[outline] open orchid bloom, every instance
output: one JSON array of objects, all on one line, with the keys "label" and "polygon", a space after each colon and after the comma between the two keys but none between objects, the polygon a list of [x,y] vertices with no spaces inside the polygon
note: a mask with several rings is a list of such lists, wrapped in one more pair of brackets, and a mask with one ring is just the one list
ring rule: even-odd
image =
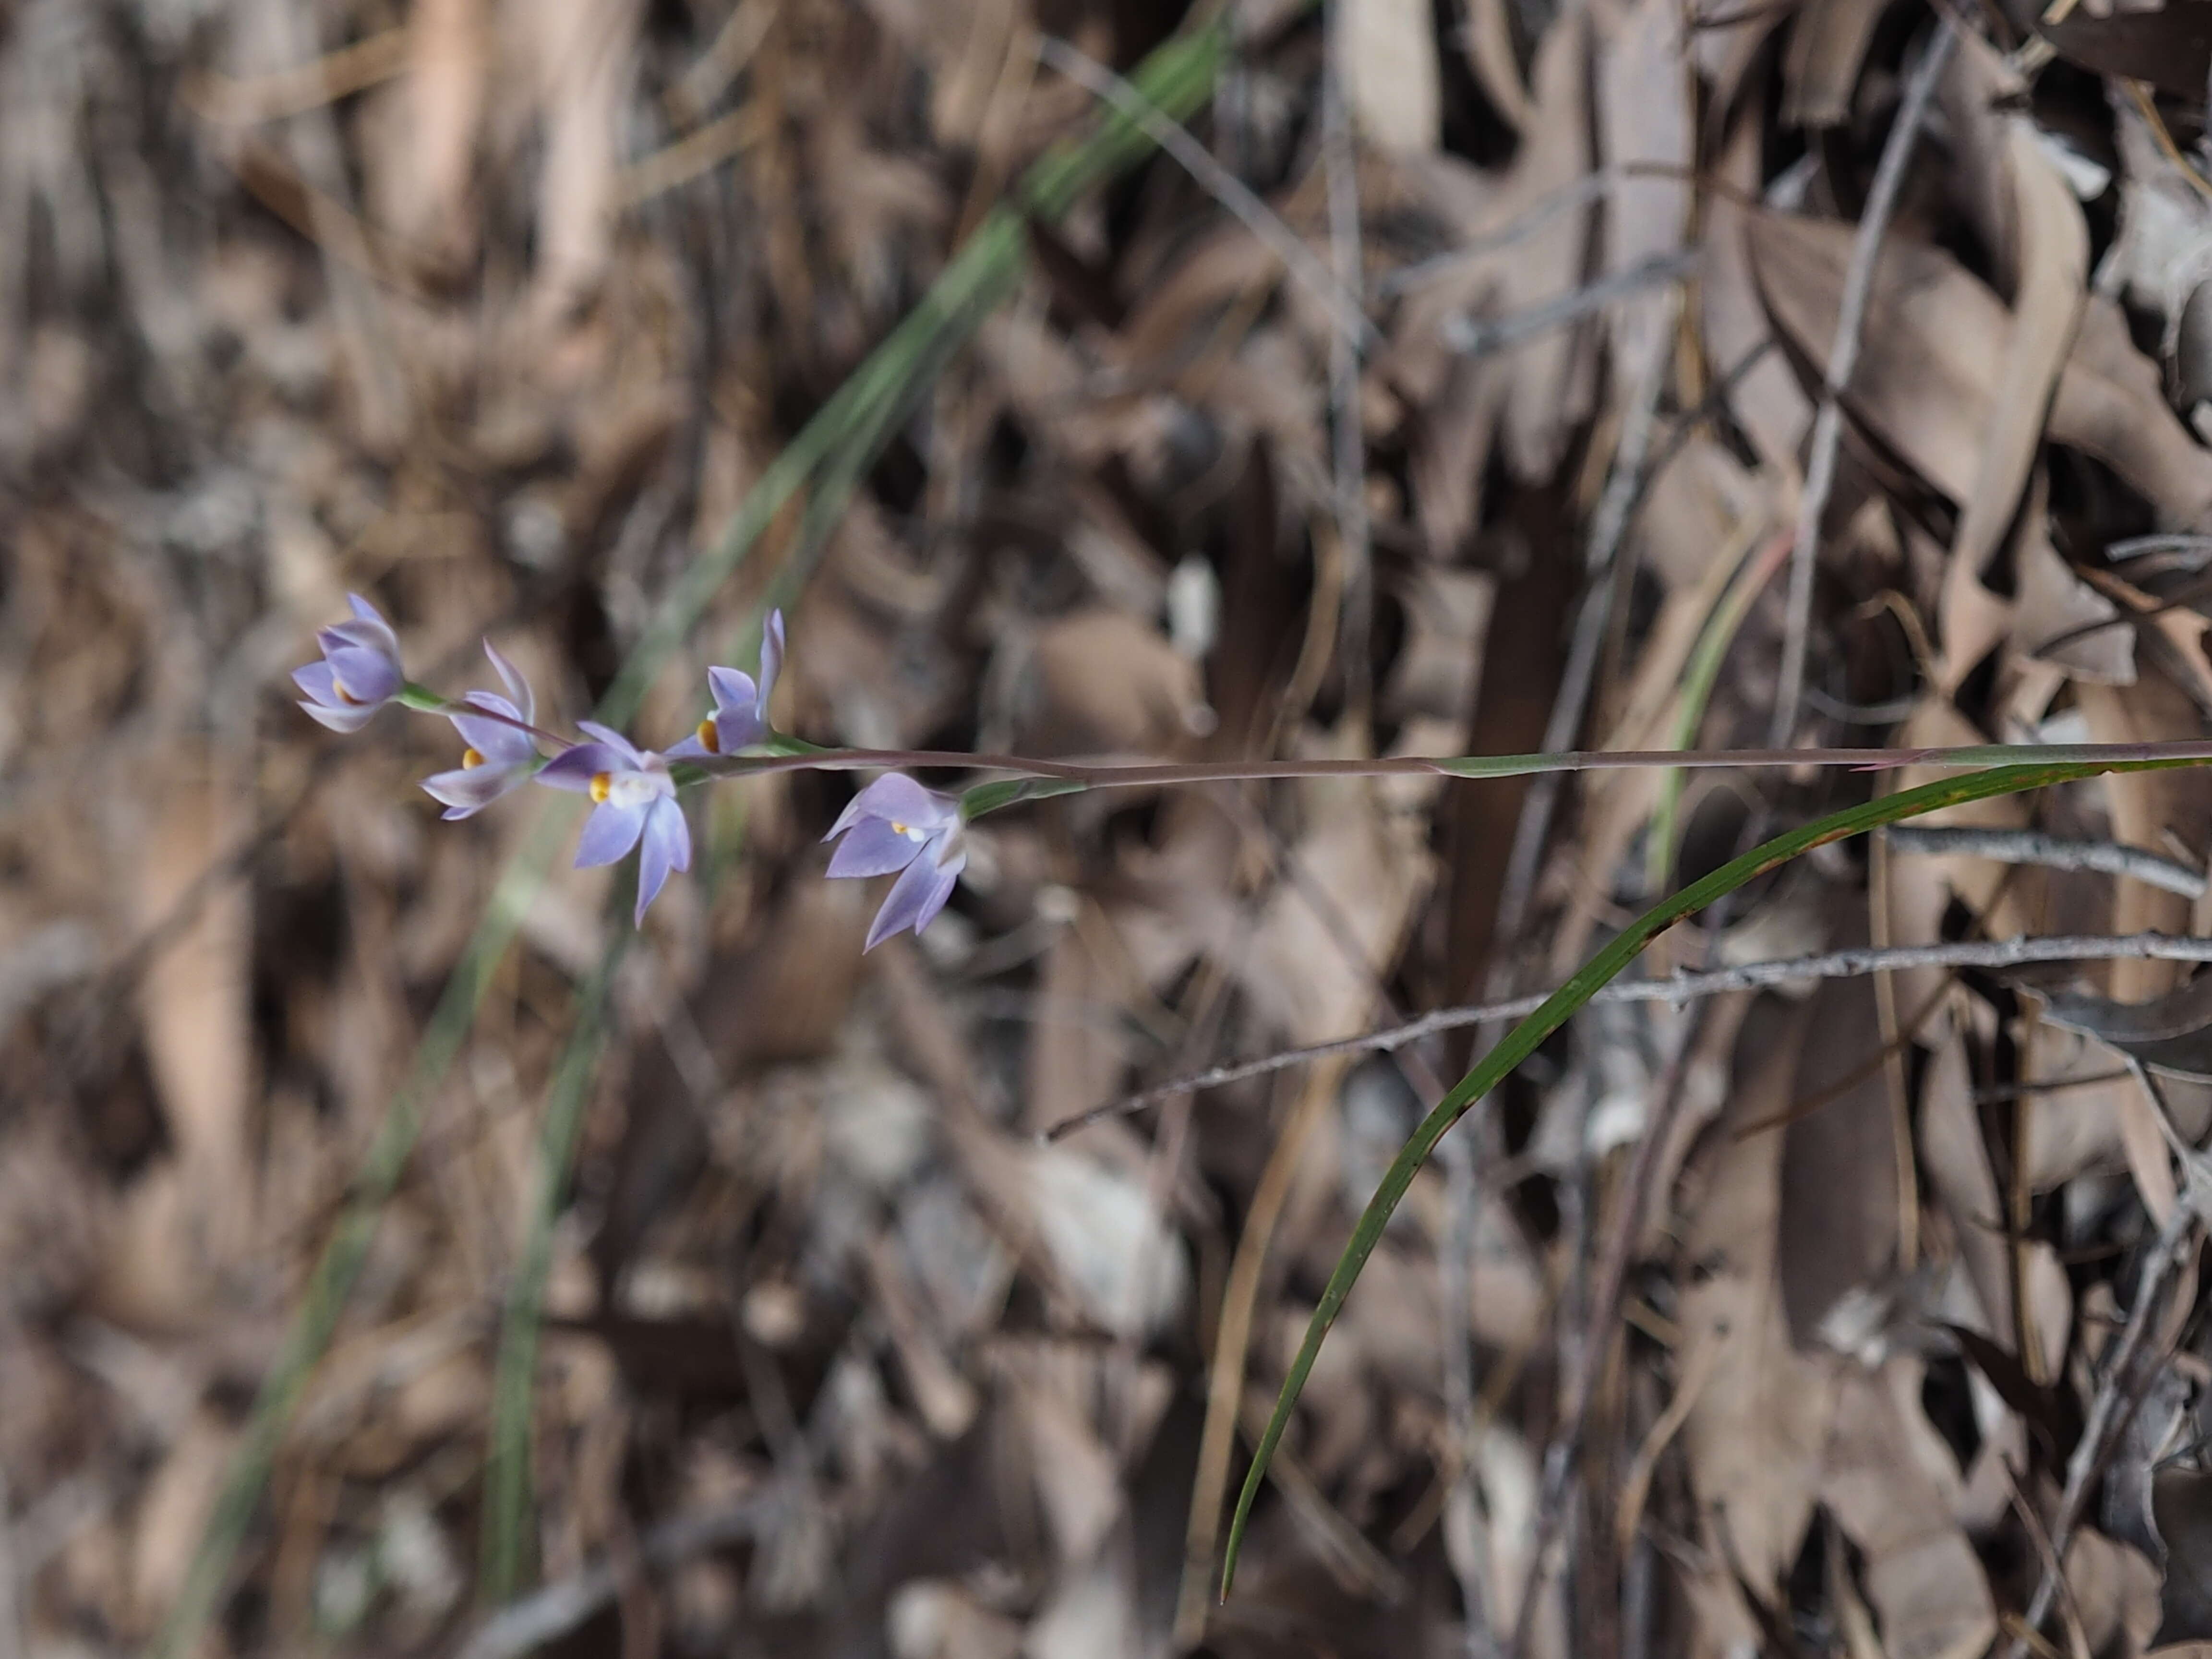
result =
[{"label": "open orchid bloom", "polygon": [[910,927],[917,935],[943,909],[967,860],[958,801],[896,773],[884,775],[859,792],[823,839],[844,836],[830,861],[829,876],[861,878],[902,872],[872,924],[864,948],[872,949],[884,939]]},{"label": "open orchid bloom", "polygon": [[398,696],[405,684],[395,632],[370,603],[357,594],[350,594],[354,619],[319,630],[316,640],[324,659],[295,671],[292,678],[306,696],[299,706],[313,719],[332,730],[349,733],[358,731],[385,704]]},{"label": "open orchid bloom", "polygon": [[447,714],[465,745],[461,768],[436,774],[423,781],[424,790],[447,807],[442,817],[449,821],[466,818],[528,780],[539,759],[532,735],[517,726],[535,724],[534,693],[520,672],[487,640],[484,650],[512,697],[481,691],[468,693],[463,702],[505,720],[456,713]]},{"label": "open orchid bloom", "polygon": [[708,676],[715,706],[714,712],[700,723],[695,732],[665,751],[672,759],[733,754],[769,735],[769,706],[781,667],[785,647],[785,622],[780,610],[771,613],[763,631],[758,680],[743,672],[723,666],[709,667]]},{"label": "open orchid bloom", "polygon": [[642,843],[635,918],[639,923],[671,872],[689,870],[691,859],[690,835],[665,756],[636,748],[618,732],[592,721],[579,724],[592,740],[566,750],[537,773],[538,781],[554,787],[588,793],[596,805],[581,833],[575,860],[578,868],[613,863]]}]

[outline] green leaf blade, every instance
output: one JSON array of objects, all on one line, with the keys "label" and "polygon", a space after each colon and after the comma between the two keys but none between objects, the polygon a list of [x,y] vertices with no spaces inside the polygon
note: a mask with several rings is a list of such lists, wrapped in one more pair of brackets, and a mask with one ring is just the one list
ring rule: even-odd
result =
[{"label": "green leaf blade", "polygon": [[1771,839],[1654,906],[1594,956],[1579,972],[1505,1036],[1438,1103],[1398,1153],[1355,1226],[1317,1304],[1239,1492],[1224,1553],[1220,1595],[1229,1595],[1250,1510],[1325,1338],[1406,1192],[1445,1132],[1531,1054],[1603,985],[1621,973],[1658,933],[1763,874],[1815,847],[1941,808],[2116,771],[2159,769],[2191,762],[2086,762],[2007,766],[1941,780],[1842,810]]}]

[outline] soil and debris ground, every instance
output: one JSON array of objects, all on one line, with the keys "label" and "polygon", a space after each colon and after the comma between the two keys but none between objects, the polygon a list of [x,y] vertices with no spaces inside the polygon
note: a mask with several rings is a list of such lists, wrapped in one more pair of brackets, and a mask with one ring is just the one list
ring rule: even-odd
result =
[{"label": "soil and debris ground", "polygon": [[[1337,1252],[1397,1146],[1495,1027],[1185,1093],[1042,1145],[1071,1115],[1189,1072],[1557,983],[1642,908],[1759,837],[1932,775],[1815,768],[1228,784],[1036,801],[978,823],[952,908],[921,937],[860,950],[882,884],[823,878],[850,774],[785,773],[694,795],[699,848],[616,973],[544,1277],[520,1539],[495,1570],[494,1385],[579,1004],[611,938],[610,875],[551,859],[452,1064],[405,1092],[501,869],[574,819],[536,788],[450,825],[416,785],[459,758],[447,723],[394,710],[342,739],[299,714],[286,677],[358,591],[392,617],[418,678],[483,688],[489,636],[572,726],[762,474],[1052,143],[1095,129],[1103,79],[1212,15],[1144,0],[3,0],[0,55],[0,1659],[144,1651],[179,1603],[348,1195],[401,1102],[422,1129],[222,1571],[195,1655],[1530,1656],[2212,1653],[2212,1329],[2200,1315],[2201,1181],[2185,1142],[2212,1127],[2212,1005],[2170,959],[1909,970],[1586,1010],[1453,1133],[1376,1249],[1308,1386],[1222,1605],[1225,1510]],[[1844,0],[1229,0],[1229,58],[1190,131],[1210,167],[1153,154],[1032,236],[1025,275],[918,395],[817,550],[799,511],[781,514],[653,684],[633,733],[673,741],[797,560],[777,726],[821,744],[1173,759],[2198,739],[2212,711],[2212,156],[2204,129],[2212,8]],[[1982,841],[1845,841],[1771,873],[1665,938],[1635,973],[2025,936],[2211,933],[2212,779],[2177,769],[2117,775],[1942,814]]]}]

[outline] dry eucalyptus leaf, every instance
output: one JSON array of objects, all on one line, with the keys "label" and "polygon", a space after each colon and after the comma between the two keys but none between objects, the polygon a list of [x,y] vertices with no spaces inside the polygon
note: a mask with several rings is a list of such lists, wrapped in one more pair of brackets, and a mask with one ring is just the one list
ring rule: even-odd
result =
[{"label": "dry eucalyptus leaf", "polygon": [[1442,100],[1436,28],[1431,7],[1423,0],[1345,0],[1335,18],[1348,99],[1360,131],[1382,149],[1393,153],[1419,153],[1437,149],[1441,137]]},{"label": "dry eucalyptus leaf", "polygon": [[2201,103],[2206,96],[2208,70],[2212,70],[2212,15],[2186,1],[2151,9],[2074,8],[2061,18],[2039,24],[2039,33],[2064,56],[2095,73],[2127,81],[2146,82],[2173,96]]},{"label": "dry eucalyptus leaf", "polygon": [[[1681,1287],[1679,1320],[1685,1343],[1713,1344],[1711,1378],[1698,1396],[1681,1430],[1692,1488],[1713,1526],[1725,1525],[1752,1590],[1764,1595],[1779,1583],[1795,1557],[1820,1486],[1834,1393],[1830,1361],[1800,1354],[1791,1343],[1778,1280],[1777,1248],[1781,1205],[1782,1137],[1771,1132],[1740,1139],[1728,1130],[1774,1115],[1790,1105],[1808,1023],[1802,1008],[1747,1029],[1736,1092],[1709,1147],[1709,1162],[1686,1176],[1696,1195],[1681,1231],[1681,1259],[1692,1272]],[[1750,1626],[1747,1614],[1734,1614],[1740,1629]]]},{"label": "dry eucalyptus leaf", "polygon": [[2194,1468],[2173,1468],[2154,1473],[2151,1480],[2151,1513],[2165,1557],[2162,1618],[2158,1631],[2168,1642],[2212,1636],[2212,1475]]},{"label": "dry eucalyptus leaf", "polygon": [[1021,752],[1035,754],[1155,754],[1170,751],[1212,729],[1212,714],[1204,697],[1199,671],[1152,622],[1118,611],[1096,608],[1054,621],[1038,629],[1018,666],[1010,667],[1007,693],[1015,743]]},{"label": "dry eucalyptus leaf", "polygon": [[1792,126],[1823,128],[1838,126],[1849,118],[1850,98],[1883,8],[1874,0],[1810,0],[1801,8],[1785,51],[1784,121]]},{"label": "dry eucalyptus leaf", "polygon": [[2142,1652],[2159,1627],[2160,1613],[2160,1572],[2156,1565],[2139,1551],[2086,1527],[2078,1532],[2068,1547],[2065,1564],[2068,1586],[2085,1636],[2096,1652]]},{"label": "dry eucalyptus leaf", "polygon": [[1907,1659],[1964,1659],[1984,1651],[1997,1631],[1996,1607],[1973,1546],[1954,1517],[1959,1475],[1949,1449],[1936,1435],[1920,1407],[1921,1370],[1917,1361],[1899,1356],[1873,1374],[1849,1368],[1838,1378],[1835,1411],[1826,1449],[1821,1489],[1823,1499],[1862,1556],[1867,1598],[1881,1620],[1885,1653]]},{"label": "dry eucalyptus leaf", "polygon": [[[1972,498],[2011,330],[2008,313],[1993,293],[1942,250],[1892,235],[1882,246],[1869,301],[1870,327],[1844,401],[1861,424],[1933,486],[1961,503]],[[2212,520],[2212,454],[2196,444],[2165,404],[2155,366],[2134,349],[2115,307],[2094,299],[2087,307],[2051,408],[2048,435],[2103,459],[2152,502],[2162,524],[2185,528]],[[1748,221],[1752,264],[1770,313],[1801,360],[1821,374],[1832,343],[1854,228],[1837,222],[1766,213]]]},{"label": "dry eucalyptus leaf", "polygon": [[[1948,639],[1953,593],[1970,584],[1978,585],[2019,506],[2039,453],[2052,397],[2067,360],[2085,298],[2089,237],[2081,206],[2038,142],[2026,115],[1990,116],[1997,129],[1990,137],[2008,193],[2008,247],[2015,272],[2008,343],[1992,392],[1992,417],[1987,426],[1973,485],[1954,534],[1943,618]],[[1983,66],[1973,79],[1972,108],[1986,111],[2008,88],[1990,61],[1995,54],[1974,40],[1961,56],[1962,64]],[[1971,665],[1954,662],[1943,676],[1946,684],[1956,685]]]},{"label": "dry eucalyptus leaf", "polygon": [[[2136,678],[2136,631],[2130,626],[2100,626],[2120,617],[2119,608],[2070,569],[2043,535],[2021,538],[2017,545],[2017,602],[2012,614],[2012,647],[2023,656],[2047,660],[2075,679],[2113,685],[2130,684]],[[2094,627],[2094,630],[2056,644],[2077,630]]]},{"label": "dry eucalyptus leaf", "polygon": [[1777,1275],[1792,1340],[1802,1349],[1815,1346],[1821,1326],[1845,1297],[1872,1289],[1889,1267],[1897,1249],[1899,1195],[1897,1154],[1883,1072],[1866,1066],[1882,1042],[1869,981],[1825,981],[1809,1000],[1810,1021],[1794,1088],[1799,1101],[1830,1092],[1840,1079],[1864,1070],[1861,1082],[1818,1109],[1796,1118],[1783,1131]]},{"label": "dry eucalyptus leaf", "polygon": [[2199,1081],[2212,1081],[2212,974],[2201,973],[2182,988],[2147,1002],[2123,1002],[2078,993],[2057,992],[2047,994],[2043,1016],[2048,1023],[2088,1036],[2159,1072]]},{"label": "dry eucalyptus leaf", "polygon": [[[1694,91],[1686,58],[1680,7],[1665,0],[1640,0],[1609,32],[1601,32],[1596,48],[1601,143],[1604,163],[1626,174],[1613,187],[1607,215],[1605,271],[1614,275],[1680,250],[1689,220],[1691,189],[1687,176],[1694,171]],[[1673,291],[1664,285],[1625,300],[1611,316],[1615,402],[1626,398],[1644,379],[1650,356],[1670,346],[1667,321],[1675,313]]]}]

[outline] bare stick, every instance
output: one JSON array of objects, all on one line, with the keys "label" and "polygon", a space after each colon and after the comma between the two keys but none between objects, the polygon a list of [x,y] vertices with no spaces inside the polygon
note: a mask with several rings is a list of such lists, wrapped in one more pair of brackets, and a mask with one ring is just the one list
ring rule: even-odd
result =
[{"label": "bare stick", "polygon": [[[2196,1155],[2182,1147],[2185,1186],[2142,1267],[2138,1291],[2123,1332],[2100,1383],[2081,1437],[2069,1462],[2066,1485],[2050,1532],[2051,1556],[2062,1565],[2093,1486],[2115,1440],[2138,1403],[2134,1376],[2137,1360],[2148,1340],[2166,1285],[2197,1223],[2206,1195]],[[2031,1634],[2041,1626],[2059,1589],[2060,1575],[2045,1568],[2024,1620],[2024,1630]],[[2160,1090],[2140,1063],[2130,1059],[2130,1066],[2171,1134],[2170,1120]],[[2028,1645],[2027,1635],[2016,1635],[2006,1651],[2006,1659],[2023,1659]]]},{"label": "bare stick", "polygon": [[2187,866],[2146,849],[2114,842],[2070,840],[2029,830],[1894,825],[1882,832],[1897,851],[1911,854],[1979,856],[2008,863],[2128,877],[2190,898],[2201,897],[2207,890],[2207,878]]},{"label": "bare stick", "polygon": [[[1814,956],[1768,960],[1703,972],[1678,972],[1662,978],[1611,981],[1592,994],[1588,1003],[1663,1002],[1676,1005],[1723,993],[1925,967],[1999,969],[2053,962],[2148,959],[2212,962],[2212,939],[2145,933],[2121,935],[2039,936],[1877,949],[1862,948]],[[1393,1049],[1439,1032],[1526,1016],[1554,994],[1545,992],[1496,1002],[1440,1009],[1397,1026],[1354,1037],[1294,1048],[1187,1075],[1079,1113],[1050,1127],[1042,1138],[1053,1141],[1103,1118],[1129,1115],[1182,1092],[1212,1089],[1334,1056]]]},{"label": "bare stick", "polygon": [[[1360,395],[1360,333],[1340,325],[1332,333],[1328,362],[1333,504],[1345,575],[1343,606],[1338,633],[1340,667],[1345,682],[1345,701],[1355,720],[1365,722],[1371,708],[1372,560],[1365,491],[1366,463]],[[1331,259],[1336,292],[1352,295],[1362,291],[1362,240],[1356,160],[1342,82],[1342,5],[1331,3],[1327,12],[1321,118]]]},{"label": "bare stick", "polygon": [[2122,563],[2157,555],[2172,556],[2160,566],[2162,570],[2201,570],[2212,562],[2212,537],[2199,533],[2161,532],[2128,538],[2109,544],[2105,550],[2107,562]]},{"label": "bare stick", "polygon": [[1658,1106],[1637,1141],[1621,1189],[1620,1212],[1607,1239],[1584,1317],[1584,1327],[1569,1354],[1567,1385],[1558,1420],[1541,1466],[1534,1536],[1510,1652],[1516,1656],[1527,1650],[1547,1580],[1546,1558],[1565,1515],[1567,1486],[1581,1448],[1597,1378],[1602,1371],[1616,1328],[1616,1311],[1640,1231],[1647,1197],[1685,1097],[1691,1056],[1701,1030],[1703,1009],[1692,1012],[1678,1036],[1657,1086]]},{"label": "bare stick", "polygon": [[9,1515],[10,1504],[9,1489],[4,1472],[0,1472],[0,1659],[23,1659],[27,1651],[21,1603],[21,1589],[27,1579],[17,1559]]},{"label": "bare stick", "polygon": [[1698,261],[1698,253],[1692,250],[1653,256],[1626,270],[1528,308],[1490,320],[1457,314],[1447,319],[1442,332],[1446,343],[1464,355],[1478,357],[1508,349],[1537,335],[1597,311],[1626,295],[1692,274]]},{"label": "bare stick", "polygon": [[[1558,693],[1547,720],[1544,739],[1546,750],[1564,750],[1583,726],[1616,586],[1608,577],[1642,491],[1644,465],[1650,447],[1657,404],[1665,383],[1668,353],[1655,351],[1631,403],[1603,493],[1593,516],[1585,557],[1586,584]],[[1501,884],[1499,913],[1493,935],[1502,945],[1511,941],[1524,922],[1559,787],[1557,776],[1540,776],[1525,799]]]},{"label": "bare stick", "polygon": [[1290,276],[1322,303],[1338,331],[1369,346],[1378,340],[1359,303],[1296,233],[1248,186],[1220,164],[1184,127],[1170,118],[1130,82],[1065,41],[1048,34],[1037,40],[1038,59],[1108,103],[1181,166],[1206,191],[1276,256]]},{"label": "bare stick", "polygon": [[1384,274],[1375,286],[1378,295],[1386,298],[1406,293],[1457,268],[1514,244],[1536,233],[1563,212],[1584,204],[1605,194],[1626,172],[1607,167],[1592,171],[1541,196],[1522,213],[1444,252]]},{"label": "bare stick", "polygon": [[[1658,404],[1667,380],[1668,352],[1654,350],[1632,391],[1621,432],[1590,526],[1585,552],[1585,580],[1567,656],[1544,734],[1547,750],[1573,742],[1586,714],[1613,600],[1622,586],[1612,579],[1623,539],[1644,493]],[[1523,801],[1502,878],[1493,938],[1497,946],[1485,987],[1494,998],[1506,982],[1504,951],[1521,933],[1531,907],[1539,864],[1559,794],[1560,778],[1554,775],[1538,776]],[[1477,1212],[1480,1199],[1471,1149],[1446,1164],[1448,1214],[1443,1245],[1443,1287],[1448,1291],[1471,1279],[1473,1249],[1480,1230]],[[1447,1502],[1467,1510],[1474,1507],[1472,1480],[1464,1454],[1468,1422],[1455,1420],[1456,1453]],[[1450,1308],[1446,1340],[1458,1348],[1471,1340],[1463,1297]],[[1485,1022],[1474,1046],[1486,1054],[1504,1036],[1503,1017]],[[1467,1632],[1471,1652],[1487,1635],[1471,1610]]]},{"label": "bare stick", "polygon": [[1842,399],[1859,355],[1880,246],[1899,198],[1905,171],[1940,76],[1956,43],[1956,26],[1947,10],[1912,73],[1883,149],[1846,270],[1837,326],[1812,434],[1805,485],[1801,499],[1792,560],[1781,675],[1769,742],[1774,747],[1787,745],[1795,729],[1803,688],[1820,526],[1832,488],[1842,430]]},{"label": "bare stick", "polygon": [[2008,1458],[2001,1455],[1995,1462],[2002,1474],[2015,1510],[2043,1564],[2045,1575],[2057,1585],[2060,1614],[2068,1632],[2069,1659],[2092,1659],[2093,1650],[2087,1641],[2075,1601],[2063,1577],[2063,1569],[2040,1516],[2028,1499]]},{"label": "bare stick", "polygon": [[[614,1562],[600,1562],[506,1605],[483,1625],[460,1650],[460,1659],[515,1659],[575,1629],[615,1598],[622,1588],[622,1576]],[[779,1490],[756,1495],[732,1504],[665,1521],[646,1535],[636,1554],[647,1568],[664,1571],[700,1554],[757,1538],[784,1514],[792,1498]]]},{"label": "bare stick", "polygon": [[[995,773],[1070,783],[1083,788],[1135,787],[1299,778],[1412,776],[1479,779],[1617,769],[1759,769],[1804,767],[1841,767],[1870,772],[1917,767],[1978,771],[2002,766],[2099,764],[2117,767],[2157,763],[2212,761],[2212,738],[2155,743],[1802,749],[1568,750],[1559,749],[1513,756],[1386,757],[1361,759],[1271,758],[1184,763],[1121,760],[1065,761],[956,750],[800,748],[781,753],[683,760],[673,768],[679,786],[719,779],[808,770],[840,771],[928,769]],[[477,709],[480,717],[498,721],[495,714]]]}]

